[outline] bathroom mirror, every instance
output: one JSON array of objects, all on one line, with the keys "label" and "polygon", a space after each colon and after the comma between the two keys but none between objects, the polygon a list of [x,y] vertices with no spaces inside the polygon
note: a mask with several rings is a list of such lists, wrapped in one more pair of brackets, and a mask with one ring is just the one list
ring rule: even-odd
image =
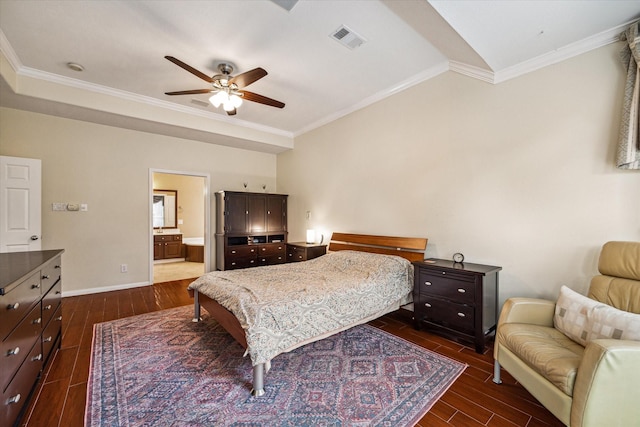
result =
[{"label": "bathroom mirror", "polygon": [[153,228],[177,228],[177,190],[161,190],[153,189]]}]

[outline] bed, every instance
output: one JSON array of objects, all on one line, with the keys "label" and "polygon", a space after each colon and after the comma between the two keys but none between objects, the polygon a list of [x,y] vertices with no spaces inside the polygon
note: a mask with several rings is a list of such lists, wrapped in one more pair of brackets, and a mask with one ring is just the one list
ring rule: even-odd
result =
[{"label": "bed", "polygon": [[264,395],[264,375],[269,369],[271,360],[278,355],[379,317],[411,302],[413,283],[413,267],[410,261],[423,260],[427,239],[377,236],[342,233],[334,233],[327,254],[309,261],[226,271],[217,271],[203,275],[189,285],[188,289],[194,300],[194,321],[199,321],[202,306],[244,347],[251,358],[253,369],[253,381],[252,396]]}]

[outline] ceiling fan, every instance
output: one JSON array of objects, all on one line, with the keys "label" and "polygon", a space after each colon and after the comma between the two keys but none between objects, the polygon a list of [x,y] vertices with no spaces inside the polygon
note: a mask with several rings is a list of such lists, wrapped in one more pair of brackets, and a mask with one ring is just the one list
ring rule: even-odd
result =
[{"label": "ceiling fan", "polygon": [[165,58],[194,75],[211,84],[211,88],[169,92],[165,92],[166,95],[187,95],[213,93],[214,95],[210,97],[210,101],[216,108],[222,105],[228,115],[234,115],[237,113],[236,108],[240,106],[243,99],[282,109],[286,104],[256,93],[242,89],[267,75],[267,71],[259,67],[236,76],[232,76],[233,66],[227,63],[219,63],[218,68],[220,73],[210,77],[176,58],[171,56],[165,56]]}]

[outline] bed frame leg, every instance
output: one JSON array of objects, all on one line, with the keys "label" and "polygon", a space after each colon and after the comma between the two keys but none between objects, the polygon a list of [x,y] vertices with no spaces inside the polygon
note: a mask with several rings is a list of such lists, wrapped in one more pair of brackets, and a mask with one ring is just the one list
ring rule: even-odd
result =
[{"label": "bed frame leg", "polygon": [[194,317],[191,322],[199,322],[202,320],[201,313],[201,307],[199,301],[199,294],[197,290],[194,290]]},{"label": "bed frame leg", "polygon": [[264,385],[264,364],[260,364],[253,366],[253,388],[251,391],[251,395],[257,397],[263,396],[265,394]]},{"label": "bed frame leg", "polygon": [[493,382],[497,384],[501,384],[502,382],[501,378],[500,377],[500,365],[498,361],[496,359],[494,362],[494,375]]}]

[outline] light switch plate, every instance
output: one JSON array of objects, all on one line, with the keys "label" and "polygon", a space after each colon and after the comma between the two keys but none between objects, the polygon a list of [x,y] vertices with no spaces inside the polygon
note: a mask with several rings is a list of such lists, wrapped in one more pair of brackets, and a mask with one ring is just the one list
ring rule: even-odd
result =
[{"label": "light switch plate", "polygon": [[52,203],[52,211],[66,211],[67,207],[67,204],[65,203]]}]

